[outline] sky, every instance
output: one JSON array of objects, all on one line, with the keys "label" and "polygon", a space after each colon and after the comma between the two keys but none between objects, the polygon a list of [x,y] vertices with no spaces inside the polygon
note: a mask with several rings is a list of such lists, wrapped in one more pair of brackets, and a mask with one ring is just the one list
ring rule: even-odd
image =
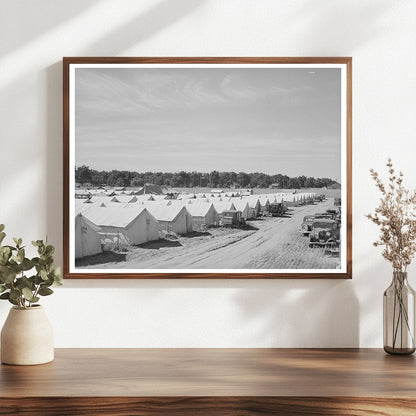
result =
[{"label": "sky", "polygon": [[336,68],[125,68],[77,68],[75,79],[75,166],[87,165],[98,170],[160,171],[164,172],[193,171],[208,172],[213,171],[258,172],[299,176],[328,177],[340,181],[341,168],[341,70]]}]

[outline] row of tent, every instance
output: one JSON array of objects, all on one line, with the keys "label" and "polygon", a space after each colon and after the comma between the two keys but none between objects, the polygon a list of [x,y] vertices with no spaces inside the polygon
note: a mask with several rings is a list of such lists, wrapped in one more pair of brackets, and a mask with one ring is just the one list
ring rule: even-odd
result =
[{"label": "row of tent", "polygon": [[87,199],[93,196],[104,196],[127,195],[177,195],[178,193],[173,189],[169,187],[164,185],[146,184],[142,187],[133,190],[129,190],[125,187],[111,188],[102,187],[96,188],[80,188],[81,184],[76,184],[75,195],[75,199]]},{"label": "row of tent", "polygon": [[[181,235],[206,227],[210,227],[219,225],[222,213],[232,210],[240,211],[245,220],[259,216],[262,212],[266,211],[270,203],[282,201],[281,194],[272,194],[270,195],[255,195],[237,198],[229,197],[218,198],[214,197],[167,199],[154,195],[139,196],[133,195],[99,196],[88,199],[75,199],[75,258],[81,258],[102,252],[102,244],[108,241],[121,241],[128,245],[138,245],[146,242],[158,240],[161,232],[171,232]],[[303,201],[306,197],[299,194],[296,201]],[[313,198],[312,194],[307,198]]]},{"label": "row of tent", "polygon": [[[123,204],[114,202],[86,203],[79,204],[76,200],[75,235],[75,257],[80,258],[102,252],[101,244],[109,239],[113,241],[121,239],[129,245],[138,245],[146,242],[158,240],[161,232],[166,232],[184,235],[195,230],[203,224],[207,227],[218,225],[219,215],[213,204],[195,204],[188,207],[167,201],[150,201],[146,203],[136,202]],[[232,204],[227,204],[228,209],[236,209]]]},{"label": "row of tent", "polygon": [[181,194],[174,189],[163,185],[146,184],[142,187],[137,189],[129,189],[124,187],[114,188],[106,188],[102,187],[96,188],[84,188],[76,187],[75,192],[75,199],[88,199],[94,196],[102,196],[104,197],[122,195],[130,196],[131,195],[140,196],[147,195],[155,195],[164,197],[169,196],[170,198],[185,197],[190,198],[211,196],[209,197],[234,197],[249,196],[253,194],[253,189],[237,189],[230,191],[226,191],[219,189],[213,189],[210,191],[205,193],[185,194],[179,195]]}]

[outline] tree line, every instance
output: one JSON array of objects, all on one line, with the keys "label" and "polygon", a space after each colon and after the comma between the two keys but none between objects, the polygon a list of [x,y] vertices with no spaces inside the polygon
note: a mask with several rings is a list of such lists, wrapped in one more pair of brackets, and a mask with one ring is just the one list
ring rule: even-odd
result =
[{"label": "tree line", "polygon": [[189,172],[183,171],[174,173],[160,172],[146,172],[142,173],[131,171],[122,170],[100,171],[95,170],[84,165],[75,168],[75,181],[83,186],[90,185],[96,187],[102,186],[121,187],[140,187],[147,183],[172,187],[195,187],[228,188],[234,187],[241,188],[269,188],[272,184],[279,188],[285,189],[318,188],[327,187],[337,182],[329,178],[318,178],[302,176],[294,177],[290,177],[282,174],[270,175],[258,172],[251,173],[239,172],[221,172],[217,171],[207,172]]}]

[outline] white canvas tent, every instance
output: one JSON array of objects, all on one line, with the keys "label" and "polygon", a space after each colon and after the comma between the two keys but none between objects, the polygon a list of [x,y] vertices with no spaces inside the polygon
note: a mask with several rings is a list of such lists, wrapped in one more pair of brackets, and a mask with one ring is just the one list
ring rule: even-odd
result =
[{"label": "white canvas tent", "polygon": [[193,222],[192,217],[185,207],[177,204],[167,205],[166,201],[148,201],[144,205],[154,217],[155,217],[159,224],[159,229],[162,231],[173,232],[180,235],[183,235],[193,231]]},{"label": "white canvas tent", "polygon": [[88,219],[98,225],[104,233],[113,234],[122,233],[125,238],[130,245],[136,245],[159,239],[158,224],[157,220],[148,212],[144,205],[137,204],[127,204],[130,205],[135,205],[134,209],[124,208],[122,206],[100,207],[96,209],[91,209],[84,214]]},{"label": "white canvas tent", "polygon": [[267,194],[265,197],[267,198],[270,204],[274,203],[279,202],[276,197],[276,194]]},{"label": "white canvas tent", "polygon": [[155,195],[159,195],[176,194],[177,192],[173,189],[165,185],[159,185],[148,183],[147,182],[144,186],[139,189],[135,191],[135,195],[145,195],[150,194]]},{"label": "white canvas tent", "polygon": [[250,208],[247,199],[236,198],[232,198],[231,197],[230,202],[232,202],[235,207],[236,211],[241,211],[243,220],[246,220],[251,217]]},{"label": "white canvas tent", "polygon": [[259,215],[261,206],[260,205],[259,199],[258,196],[251,196],[247,198],[247,200],[250,210],[250,214],[249,218],[255,218]]},{"label": "white canvas tent", "polygon": [[82,199],[77,199],[74,201],[75,205],[75,214],[77,214],[81,212],[87,208],[88,210],[88,206],[92,204],[88,204],[88,200]]},{"label": "white canvas tent", "polygon": [[162,202],[165,202],[167,206],[172,205],[183,206],[187,206],[192,204],[193,202],[193,200],[185,199],[174,199],[170,200],[166,200]]},{"label": "white canvas tent", "polygon": [[236,208],[234,204],[232,202],[228,201],[219,201],[211,200],[210,202],[213,204],[215,209],[218,213],[218,214],[222,214],[225,211],[232,210],[236,210]]},{"label": "white canvas tent", "polygon": [[75,218],[75,257],[76,259],[101,253],[102,252],[101,243],[101,238],[99,234],[100,228],[96,225],[87,219],[81,214],[77,214]]},{"label": "white canvas tent", "polygon": [[78,199],[80,200],[75,200],[75,213],[76,215],[80,213],[85,213],[94,207],[94,209],[97,207],[104,207],[106,206],[104,202],[100,202],[98,201],[93,203],[91,200],[86,200]]},{"label": "white canvas tent", "polygon": [[196,198],[198,199],[194,199],[188,200],[189,205],[190,204],[195,204],[204,203],[213,202],[208,198]]},{"label": "white canvas tent", "polygon": [[280,203],[284,202],[284,197],[288,194],[282,193],[277,193],[279,194],[274,194],[276,201],[276,202]]},{"label": "white canvas tent", "polygon": [[137,197],[134,195],[120,195],[122,194],[114,196],[111,200],[111,202],[122,203],[133,203],[138,201]]},{"label": "white canvas tent", "polygon": [[259,199],[260,207],[260,212],[263,213],[267,211],[269,207],[270,203],[268,196],[266,194],[265,196],[261,195]]},{"label": "white canvas tent", "polygon": [[285,205],[291,207],[296,206],[300,203],[298,203],[298,199],[295,194],[291,194],[287,193],[283,198]]},{"label": "white canvas tent", "polygon": [[153,194],[152,197],[154,201],[166,200],[169,199],[165,196],[167,195],[163,195]]},{"label": "white canvas tent", "polygon": [[114,198],[115,197],[104,196],[100,195],[102,196],[94,196],[90,198],[89,202],[96,204],[96,203],[100,204],[103,203],[106,205],[110,203]]},{"label": "white canvas tent", "polygon": [[136,202],[142,202],[151,201],[155,201],[155,199],[153,195],[149,194],[145,195],[141,195],[135,196],[136,200]]},{"label": "white canvas tent", "polygon": [[215,202],[213,203],[226,200],[227,200],[228,202],[229,198],[224,197],[224,200],[223,198],[219,196],[213,196],[215,197],[208,196],[210,197],[207,197],[208,202]]},{"label": "white canvas tent", "polygon": [[214,207],[215,206],[211,203],[206,202],[204,203],[188,204],[186,208],[192,217],[195,226],[203,227],[202,226],[210,227],[218,225],[219,219],[218,214]]}]

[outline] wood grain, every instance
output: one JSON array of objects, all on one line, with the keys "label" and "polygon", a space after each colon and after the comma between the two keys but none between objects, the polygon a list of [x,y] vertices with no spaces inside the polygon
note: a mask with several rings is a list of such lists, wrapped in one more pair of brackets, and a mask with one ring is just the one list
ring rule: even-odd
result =
[{"label": "wood grain", "polygon": [[237,396],[257,396],[304,397],[323,396],[380,397],[391,396],[416,398],[416,364],[413,356],[400,357],[388,356],[381,350],[246,349],[57,349],[55,362],[39,366],[14,366],[2,365],[0,369],[0,397],[37,396]]},{"label": "wood grain", "polygon": [[[63,64],[63,188],[63,276],[67,279],[184,279],[284,279],[352,279],[352,273],[352,57],[347,57],[63,57]],[[108,273],[70,273],[69,254],[69,154],[70,147],[69,132],[69,69],[71,64],[106,64],[104,63],[135,64],[173,64],[177,63],[184,64],[280,64],[346,64],[347,72],[346,104],[347,120],[346,156],[346,171],[347,197],[346,212],[347,217],[346,226],[347,244],[346,273],[314,273],[310,274],[297,272],[285,273],[259,273],[255,272],[243,273]]]},{"label": "wood grain", "polygon": [[354,349],[185,349],[57,349],[55,362],[39,366],[0,366],[0,414],[35,415],[184,415],[286,415],[416,415],[416,363],[413,356],[398,357],[386,355],[382,350]]},{"label": "wood grain", "polygon": [[384,398],[359,398],[295,397],[291,398],[257,397],[229,397],[225,398],[197,397],[158,398],[148,397],[133,398],[129,397],[77,397],[73,398],[63,397],[55,398],[41,397],[37,398],[25,397],[18,401],[11,399],[0,399],[0,415],[39,416],[63,416],[76,415],[91,416],[95,415],[118,416],[221,416],[253,416],[264,415],[279,416],[361,416],[376,415],[393,416],[414,416],[416,412],[416,403],[414,399]]}]

